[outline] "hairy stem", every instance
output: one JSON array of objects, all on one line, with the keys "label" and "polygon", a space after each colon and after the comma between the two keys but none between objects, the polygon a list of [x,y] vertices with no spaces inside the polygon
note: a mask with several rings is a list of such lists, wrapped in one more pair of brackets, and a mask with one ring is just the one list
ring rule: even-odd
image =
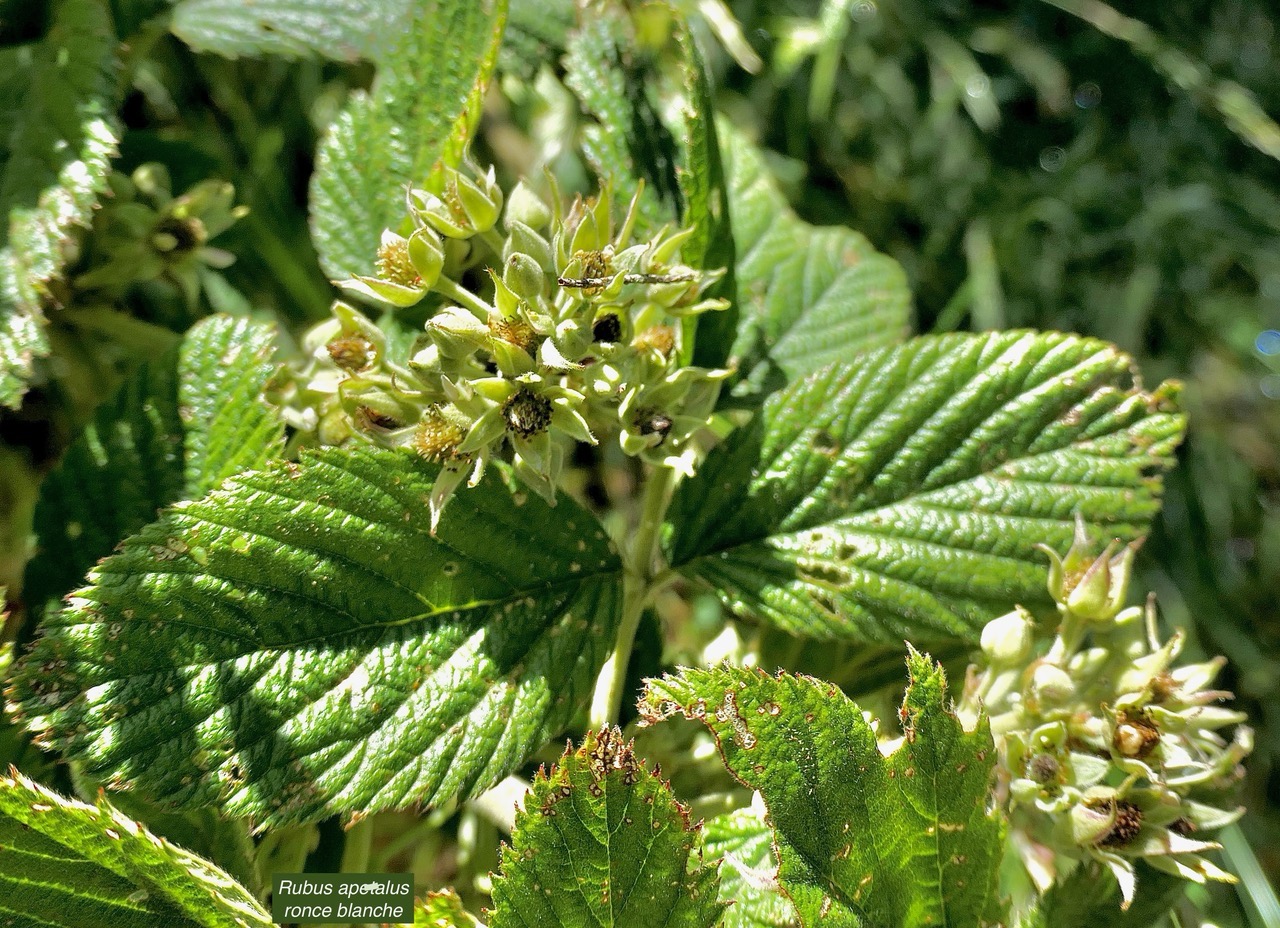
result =
[{"label": "hairy stem", "polygon": [[487,321],[494,312],[493,307],[450,279],[442,276],[431,289],[434,291],[468,309],[482,321]]},{"label": "hairy stem", "polygon": [[477,236],[494,254],[498,260],[495,265],[500,269],[505,242],[503,238],[496,230],[491,228],[485,232],[481,233]]},{"label": "hairy stem", "polygon": [[629,548],[625,553],[623,615],[614,650],[601,670],[593,695],[590,718],[593,728],[618,722],[628,665],[636,634],[655,575],[655,559],[658,536],[664,517],[675,475],[673,470],[664,467],[656,469],[647,482],[639,523]]}]

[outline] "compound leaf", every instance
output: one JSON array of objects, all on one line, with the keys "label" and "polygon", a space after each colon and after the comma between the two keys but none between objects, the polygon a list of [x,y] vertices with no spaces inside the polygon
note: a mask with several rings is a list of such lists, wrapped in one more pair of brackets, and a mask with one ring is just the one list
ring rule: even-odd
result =
[{"label": "compound leaf", "polygon": [[18,670],[13,705],[40,740],[78,760],[89,775],[113,788],[131,786],[184,809],[213,803],[265,826],[475,795],[509,773],[568,722],[586,698],[613,642],[621,602],[619,561],[593,517],[563,497],[555,509],[492,476],[454,499],[437,535],[431,535],[428,503],[436,469],[404,451],[332,449],[229,479],[202,500],[177,504],[94,569],[66,609],[44,620],[38,641]]},{"label": "compound leaf", "polygon": [[910,296],[904,272],[896,261],[876,251],[863,235],[845,227],[813,227],[799,218],[769,175],[756,148],[727,122],[718,123],[729,189],[729,207],[733,225],[740,321],[732,352],[744,381],[738,392],[767,392],[861,351],[896,344],[907,336],[910,326]]},{"label": "compound leaf", "polygon": [[231,58],[273,56],[288,58],[321,56],[342,61],[379,58],[387,51],[389,24],[405,21],[410,0],[256,0],[252,4],[239,0],[183,0],[172,10],[171,31],[197,51],[211,52]]},{"label": "compound leaf", "polygon": [[1106,540],[1141,536],[1158,510],[1163,478],[1184,428],[1173,383],[1148,394],[1132,382],[1131,360],[1107,343],[1074,335],[1016,332],[925,337],[818,371],[771,396],[753,422],[730,437],[678,491],[671,507],[670,561],[686,575],[706,580],[735,614],[763,619],[797,635],[887,642],[974,639],[984,623],[1014,605],[1047,603],[1045,559],[1033,545],[1067,548],[1077,511]]},{"label": "compound leaf", "polygon": [[0,123],[7,143],[0,147],[0,236],[0,406],[17,407],[32,378],[34,361],[50,352],[40,302],[50,283],[61,273],[75,228],[86,225],[105,185],[118,140],[114,114],[117,89],[115,38],[106,0],[63,0],[55,5],[51,27],[43,39],[27,50],[7,51],[0,60],[0,82],[8,86],[0,94]]},{"label": "compound leaf", "polygon": [[43,484],[35,520],[39,551],[26,572],[25,595],[35,615],[80,583],[86,571],[118,543],[156,518],[157,510],[172,503],[201,496],[228,475],[260,466],[280,451],[284,427],[259,396],[273,370],[274,330],[270,325],[218,315],[198,322],[167,356],[145,364],[126,381],[114,398],[98,408],[95,417]]},{"label": "compound leaf", "polygon": [[894,753],[883,757],[873,728],[859,708],[835,687],[809,677],[730,667],[686,671],[649,682],[641,704],[642,715],[653,721],[678,713],[705,723],[715,736],[728,769],[747,786],[761,792],[775,835],[779,858],[778,879],[807,928],[882,928],[965,927],[998,922],[997,875],[1004,842],[1004,823],[998,812],[987,810],[995,753],[987,720],[968,733],[948,707],[943,669],[913,650],[908,659],[910,679],[902,710],[905,738]]},{"label": "compound leaf", "polygon": [[753,809],[742,809],[711,818],[704,827],[703,850],[708,859],[722,858],[719,899],[730,904],[725,913],[723,928],[795,928],[799,923],[795,907],[777,882],[777,861],[773,851],[773,831],[767,821]]},{"label": "compound leaf", "polygon": [[458,164],[481,115],[482,95],[495,66],[506,16],[507,0],[425,0],[412,6],[409,22],[397,26],[403,38],[383,59],[370,93],[355,93],[320,145],[310,191],[312,232],[323,269],[333,279],[371,272],[382,230],[405,223],[404,191],[407,184],[429,185],[442,164]]},{"label": "compound leaf", "polygon": [[568,749],[549,775],[540,771],[516,821],[511,845],[502,847],[501,873],[494,883],[492,928],[521,928],[532,925],[557,925],[566,928],[636,928],[713,928],[724,906],[717,901],[718,876],[715,868],[689,861],[697,841],[697,828],[656,772],[648,772],[616,728],[588,734],[579,750]]},{"label": "compound leaf", "polygon": [[216,866],[154,835],[100,798],[95,806],[62,797],[12,770],[0,779],[0,846],[5,864],[0,869],[0,921],[15,928],[90,928],[104,925],[145,928],[157,925],[208,928],[269,928],[274,922],[248,891]]}]

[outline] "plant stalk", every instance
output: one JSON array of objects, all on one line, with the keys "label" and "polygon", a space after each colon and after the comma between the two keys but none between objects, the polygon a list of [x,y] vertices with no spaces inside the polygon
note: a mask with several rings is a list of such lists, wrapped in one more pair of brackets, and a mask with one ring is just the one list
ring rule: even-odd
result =
[{"label": "plant stalk", "polygon": [[[373,833],[373,818],[366,815],[346,830],[343,852],[340,865],[340,872],[347,874],[363,874],[368,872],[371,853]],[[368,923],[360,922],[352,922],[352,928],[363,928]]]},{"label": "plant stalk", "polygon": [[468,290],[446,277],[442,276],[431,289],[434,291],[468,309],[481,321],[487,321],[494,313],[495,309]]},{"label": "plant stalk", "polygon": [[657,544],[675,474],[671,468],[661,467],[654,471],[646,486],[639,523],[624,560],[623,614],[614,649],[600,672],[593,695],[590,717],[592,728],[616,724],[619,718],[627,669],[637,630],[656,574],[655,565]]}]

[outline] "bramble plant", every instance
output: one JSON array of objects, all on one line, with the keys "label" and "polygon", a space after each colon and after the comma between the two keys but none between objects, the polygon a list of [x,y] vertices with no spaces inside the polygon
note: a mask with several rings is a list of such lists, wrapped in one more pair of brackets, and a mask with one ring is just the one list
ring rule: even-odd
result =
[{"label": "bramble plant", "polygon": [[[7,628],[0,762],[0,923],[267,926],[273,873],[412,872],[419,890],[414,925],[921,926],[1159,924],[1190,884],[1236,879],[1214,861],[1215,833],[1241,816],[1235,792],[1253,735],[1213,683],[1224,661],[1184,658],[1184,630],[1162,630],[1155,600],[1130,604],[1133,564],[1186,428],[1176,381],[1145,389],[1129,356],[1095,337],[1025,330],[910,337],[910,299],[902,269],[853,230],[810,225],[791,209],[760,150],[715,112],[698,36],[706,25],[746,65],[752,51],[723,3],[586,3],[537,15],[501,0],[387,2],[397,29],[373,28],[355,4],[188,0],[156,11],[96,0],[57,0],[45,29],[0,53],[10,150],[2,161],[2,403],[15,412],[47,407],[53,451],[43,460],[5,448]],[[253,306],[230,281],[246,240],[282,254],[224,180],[177,178],[160,162],[133,163],[121,108],[130,87],[164,110],[161,74],[185,44],[216,55],[363,58],[377,65],[371,87],[333,98],[309,187],[311,243],[338,296],[291,310]]]}]

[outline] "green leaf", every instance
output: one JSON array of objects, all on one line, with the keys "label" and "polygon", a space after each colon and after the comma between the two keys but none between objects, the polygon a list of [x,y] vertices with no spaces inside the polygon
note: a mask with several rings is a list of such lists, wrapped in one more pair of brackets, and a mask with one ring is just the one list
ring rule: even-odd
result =
[{"label": "green leaf", "polygon": [[709,368],[719,367],[727,361],[738,322],[734,243],[728,190],[714,116],[714,101],[704,62],[693,35],[682,20],[678,35],[687,98],[681,163],[678,174],[684,204],[682,222],[695,230],[682,249],[684,259],[690,266],[700,269],[725,269],[725,276],[710,288],[705,296],[729,300],[728,309],[703,314],[683,324],[695,330],[686,334],[684,344],[693,348],[686,362]]},{"label": "green leaf", "polygon": [[875,731],[858,706],[833,686],[813,678],[730,667],[687,671],[650,682],[641,703],[641,714],[653,722],[677,713],[703,722],[716,737],[728,769],[747,786],[761,792],[776,836],[780,884],[796,905],[802,925],[883,928],[945,925],[952,928],[993,924],[1001,917],[996,885],[1005,832],[999,812],[987,810],[995,750],[986,718],[968,733],[948,707],[945,673],[930,659],[912,650],[907,662],[911,680],[900,712],[906,738],[888,758],[881,754]]},{"label": "green leaf", "polygon": [[638,49],[632,24],[624,9],[598,5],[583,13],[580,28],[571,35],[565,60],[565,82],[595,121],[583,127],[583,146],[588,161],[600,176],[610,180],[622,203],[631,200],[642,180],[649,193],[640,200],[640,231],[655,230],[678,216],[682,199],[676,171],[678,155],[674,138],[663,122],[648,88],[661,79],[656,64]]},{"label": "green leaf", "polygon": [[847,360],[853,353],[899,343],[910,331],[910,296],[904,273],[896,261],[876,251],[863,235],[844,227],[816,227],[804,222],[793,211],[764,166],[757,149],[725,121],[719,122],[722,152],[730,185],[730,208],[736,246],[740,323],[732,354],[746,383],[739,390],[768,392],[834,362]]},{"label": "green leaf", "polygon": [[118,140],[114,112],[117,91],[115,41],[110,13],[104,0],[63,0],[55,6],[52,25],[43,40],[28,49],[6,52],[0,60],[0,82],[8,86],[0,98],[0,129],[4,129],[6,144],[0,148],[0,224],[0,406],[17,407],[32,378],[34,361],[50,352],[40,303],[50,283],[61,273],[76,228],[86,226],[106,182]]},{"label": "green leaf", "polygon": [[515,824],[511,846],[501,848],[501,874],[494,880],[492,928],[556,925],[565,928],[652,928],[710,928],[718,923],[723,907],[717,900],[717,870],[691,858],[699,831],[657,773],[648,771],[616,728],[587,734],[579,750],[568,749],[549,775],[540,770]]},{"label": "green leaf", "polygon": [[213,864],[159,838],[100,799],[95,806],[62,797],[13,771],[0,779],[0,842],[5,866],[0,867],[0,921],[15,928],[99,928],[152,928],[156,925],[213,928],[269,928],[274,923],[249,892]]},{"label": "green leaf", "polygon": [[576,22],[575,0],[510,0],[509,15],[498,62],[499,70],[531,83],[543,66],[559,57]]},{"label": "green leaf", "polygon": [[241,470],[258,469],[281,452],[284,428],[275,412],[262,400],[262,392],[274,369],[274,325],[218,315],[201,321],[186,334],[178,356],[179,410],[185,442],[184,490],[186,498],[197,498]]},{"label": "green leaf", "polygon": [[469,913],[454,890],[447,889],[443,891],[428,893],[424,899],[418,901],[415,905],[413,928],[483,928],[482,923]]},{"label": "green leaf", "polygon": [[[39,753],[31,746],[29,737],[23,729],[12,721],[6,708],[0,702],[0,769],[21,765],[28,773],[43,777],[53,775],[53,758]],[[10,677],[10,671],[15,659],[15,645],[12,640],[0,645],[0,686],[5,685]],[[5,629],[9,615],[6,605],[6,589],[0,585],[0,629]]]},{"label": "green leaf", "polygon": [[160,359],[142,366],[110,401],[98,408],[95,417],[43,484],[35,519],[39,550],[26,572],[25,595],[34,615],[42,614],[46,604],[59,598],[80,583],[86,571],[124,539],[155,519],[158,509],[179,500],[199,497],[232,473],[261,466],[281,450],[284,429],[275,414],[259,397],[273,369],[273,326],[224,316],[213,316],[192,327],[177,348]]},{"label": "green leaf", "polygon": [[16,286],[8,252],[4,251],[0,253],[0,407],[18,408],[33,376],[35,360],[48,355],[50,348],[43,330],[43,314],[37,311],[30,312],[18,309],[14,304],[11,296]]},{"label": "green leaf", "polygon": [[430,185],[442,164],[458,164],[480,117],[483,92],[493,73],[506,17],[506,0],[426,0],[413,6],[411,22],[399,27],[401,40],[384,58],[369,94],[355,93],[320,145],[310,191],[312,233],[324,271],[334,280],[371,272],[382,230],[401,228],[406,221],[404,194],[406,184]]},{"label": "green leaf", "polygon": [[350,62],[360,59],[381,59],[395,30],[388,26],[406,20],[410,0],[255,0],[252,4],[239,0],[182,0],[172,11],[171,31],[198,52],[211,52],[231,58],[274,56],[293,58],[319,56]]},{"label": "green leaf", "polygon": [[719,899],[730,904],[725,913],[723,928],[793,928],[799,924],[796,909],[777,882],[778,864],[772,848],[772,829],[762,816],[751,809],[743,809],[711,818],[704,827],[703,850],[708,859],[721,858]]},{"label": "green leaf", "polygon": [[670,509],[669,561],[685,575],[706,580],[735,614],[765,620],[797,635],[891,642],[951,639],[974,640],[985,622],[1017,604],[1047,604],[1047,563],[1035,543],[1062,550],[1070,544],[1077,511],[1103,540],[1142,536],[1159,508],[1163,477],[1185,428],[1173,382],[1149,394],[1133,384],[1132,361],[1108,343],[1068,334],[1017,332],[925,337],[814,373],[771,396],[755,419],[711,454],[693,479],[681,484]]},{"label": "green leaf", "polygon": [[264,825],[317,819],[340,812],[373,811],[476,795],[518,767],[583,706],[611,647],[621,609],[620,563],[594,518],[565,497],[555,507],[492,476],[454,498],[436,536],[431,535],[428,503],[436,469],[404,451],[333,449],[229,479],[202,500],[178,504],[94,569],[64,611],[45,619],[38,642],[19,669],[14,701],[29,728],[111,787],[132,787],[185,808],[211,804]]}]

